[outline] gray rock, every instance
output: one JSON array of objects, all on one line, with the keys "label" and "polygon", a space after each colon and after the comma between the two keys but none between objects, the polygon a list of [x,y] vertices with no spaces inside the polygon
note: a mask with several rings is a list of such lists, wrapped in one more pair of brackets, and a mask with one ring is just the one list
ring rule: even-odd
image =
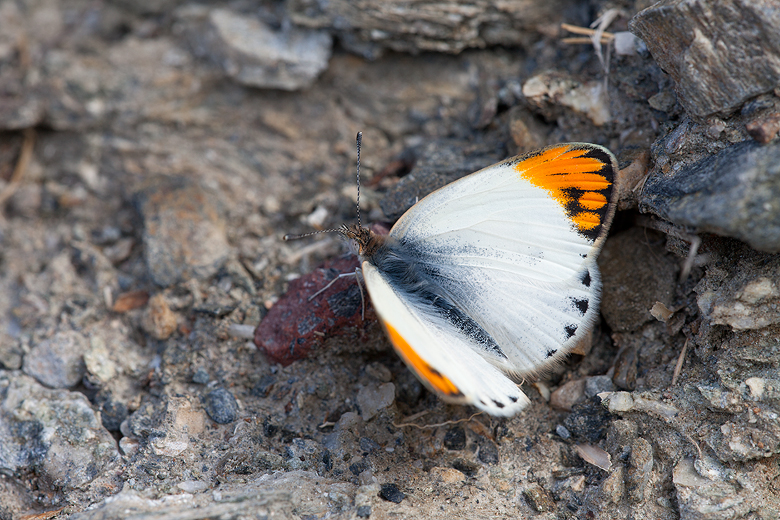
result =
[{"label": "gray rock", "polygon": [[87,339],[77,331],[61,331],[34,346],[24,358],[23,371],[40,382],[52,388],[69,388],[80,383],[86,371],[83,356],[89,347]]},{"label": "gray rock", "polygon": [[291,471],[265,475],[240,483],[226,482],[212,493],[180,494],[174,504],[165,498],[148,498],[126,485],[120,493],[102,502],[96,507],[70,516],[74,520],[107,520],[113,518],[124,518],[130,514],[140,517],[172,518],[190,515],[201,518],[244,518],[251,519],[274,518],[290,518],[304,516],[336,516],[345,508],[344,499],[350,499],[355,495],[357,486],[320,477],[313,472],[301,471]]},{"label": "gray rock", "polygon": [[22,367],[23,359],[23,353],[16,339],[9,335],[1,331],[0,332],[0,367],[12,370],[17,370]]},{"label": "gray rock", "polygon": [[193,277],[202,279],[213,275],[227,259],[229,250],[223,221],[217,204],[211,195],[186,177],[156,177],[136,194],[136,202],[144,221],[144,253],[152,279],[160,286],[166,287]]},{"label": "gray rock", "polygon": [[218,388],[206,394],[204,406],[207,413],[214,421],[220,424],[227,424],[235,421],[238,417],[238,405],[234,397],[230,392],[223,388]]},{"label": "gray rock", "polygon": [[29,377],[18,373],[4,372],[0,377],[0,466],[11,471],[22,471],[31,470],[44,481],[58,488],[73,490],[90,482],[106,470],[108,465],[118,458],[116,443],[109,433],[104,429],[99,418],[86,398],[81,393],[46,389]]},{"label": "gray rock", "polygon": [[362,429],[364,425],[363,421],[360,415],[354,412],[345,412],[339,419],[334,427],[334,431],[330,433],[323,438],[323,444],[333,455],[334,461],[341,461],[348,460],[355,453],[359,453],[359,433]]},{"label": "gray rock", "polygon": [[209,379],[209,375],[207,370],[202,367],[198,367],[192,377],[192,381],[197,384],[204,384],[208,383]]},{"label": "gray rock", "polygon": [[601,484],[599,491],[600,495],[609,503],[615,504],[619,504],[625,492],[625,467],[621,464],[615,464],[608,475]]},{"label": "gray rock", "polygon": [[649,481],[653,467],[653,451],[652,447],[648,441],[641,437],[634,439],[631,445],[631,454],[625,477],[626,485],[626,489],[631,500],[637,502],[641,502],[645,500],[647,492],[647,485]]},{"label": "gray rock", "polygon": [[742,240],[759,250],[770,252],[780,252],[780,142],[764,145],[751,141],[746,141],[735,144],[712,156],[680,169],[672,176],[667,176],[656,170],[647,179],[640,201],[640,209],[657,215],[676,224],[695,227],[699,232],[709,232]]},{"label": "gray rock", "polygon": [[664,0],[635,15],[629,26],[632,32],[642,39],[657,62],[675,80],[677,93],[681,103],[690,114],[701,118],[720,112],[732,111],[754,96],[771,91],[780,84],[780,41],[777,37],[780,32],[780,10],[775,0],[725,0],[717,2],[703,2],[696,0]]},{"label": "gray rock", "polygon": [[224,9],[215,9],[208,14],[209,40],[206,51],[215,62],[219,63],[228,75],[244,85],[265,88],[273,88],[292,91],[308,87],[327,66],[331,53],[332,38],[327,32],[286,26],[276,31],[257,18]]},{"label": "gray rock", "polygon": [[584,389],[585,397],[589,398],[603,392],[611,392],[616,390],[615,386],[611,378],[605,374],[600,376],[593,376],[585,379],[585,387]]},{"label": "gray rock", "polygon": [[395,397],[395,387],[393,383],[384,383],[375,387],[371,386],[361,388],[357,397],[357,402],[360,409],[363,420],[368,421],[377,415],[379,411],[393,404]]},{"label": "gray rock", "polygon": [[[726,482],[709,480],[698,473],[695,468],[693,459],[683,459],[674,468],[673,480],[676,490],[680,513],[680,518],[688,520],[723,520],[744,517],[748,512],[757,510],[759,506],[748,495],[747,489],[740,489],[733,484]],[[750,490],[751,494],[756,491]]]},{"label": "gray rock", "polygon": [[694,290],[698,293],[697,303],[702,314],[710,319],[713,324],[727,325],[736,330],[759,329],[780,323],[780,257],[775,256],[767,258],[744,259],[737,264],[738,268],[734,274],[723,278],[719,284],[716,280],[720,277],[716,268],[710,271]]},{"label": "gray rock", "polygon": [[370,58],[377,58],[387,49],[415,54],[424,51],[457,53],[467,48],[480,48],[493,45],[528,46],[535,42],[536,34],[540,26],[548,24],[558,25],[573,3],[567,0],[552,0],[545,2],[523,1],[499,4],[486,0],[471,1],[451,0],[433,5],[424,2],[390,1],[374,0],[359,5],[347,0],[333,0],[326,2],[314,0],[293,0],[287,6],[293,21],[301,26],[328,28],[337,32],[342,43],[349,49]]}]

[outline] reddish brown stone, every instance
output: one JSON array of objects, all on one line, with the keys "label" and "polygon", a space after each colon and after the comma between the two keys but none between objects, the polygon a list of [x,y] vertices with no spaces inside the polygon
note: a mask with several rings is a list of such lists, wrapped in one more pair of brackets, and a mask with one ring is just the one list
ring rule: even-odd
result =
[{"label": "reddish brown stone", "polygon": [[354,273],[359,264],[356,255],[347,255],[327,262],[310,273],[291,282],[288,290],[271,309],[255,330],[254,342],[269,360],[286,366],[296,360],[304,358],[327,338],[346,333],[349,329],[377,320],[368,295],[363,287],[366,309],[365,320],[361,318],[362,303],[360,290],[354,276],[341,278],[325,291],[309,301],[311,297],[342,273]]},{"label": "reddish brown stone", "polygon": [[759,118],[746,124],[746,129],[749,135],[755,140],[763,144],[767,143],[774,139],[780,131],[780,114],[774,113],[769,115]]},{"label": "reddish brown stone", "polygon": [[142,290],[138,290],[120,294],[117,298],[112,308],[113,312],[122,313],[145,306],[149,299],[149,295],[147,291]]}]

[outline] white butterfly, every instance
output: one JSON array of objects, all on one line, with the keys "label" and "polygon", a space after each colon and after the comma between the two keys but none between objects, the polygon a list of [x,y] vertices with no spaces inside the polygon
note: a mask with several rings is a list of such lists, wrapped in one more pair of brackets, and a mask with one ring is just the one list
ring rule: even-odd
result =
[{"label": "white butterfly", "polygon": [[493,415],[511,416],[530,402],[515,382],[560,359],[588,333],[597,319],[601,285],[596,259],[604,241],[615,210],[617,160],[607,148],[586,143],[566,143],[511,158],[455,181],[423,198],[400,218],[386,237],[358,225],[344,226],[338,232],[351,241],[360,258],[363,277],[374,306],[397,353],[427,387],[449,402],[469,403]]}]

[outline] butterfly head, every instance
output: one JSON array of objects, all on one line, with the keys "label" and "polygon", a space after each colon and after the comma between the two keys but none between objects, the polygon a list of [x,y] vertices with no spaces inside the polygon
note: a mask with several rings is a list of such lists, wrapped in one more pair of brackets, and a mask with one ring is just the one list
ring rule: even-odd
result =
[{"label": "butterfly head", "polygon": [[356,224],[347,225],[345,224],[339,228],[339,234],[347,240],[351,250],[362,258],[367,258],[372,256],[383,241],[383,237],[366,228]]}]

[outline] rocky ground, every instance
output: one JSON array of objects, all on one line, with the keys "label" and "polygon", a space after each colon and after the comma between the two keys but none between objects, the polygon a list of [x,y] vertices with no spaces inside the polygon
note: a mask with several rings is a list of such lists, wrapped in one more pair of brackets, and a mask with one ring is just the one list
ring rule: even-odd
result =
[{"label": "rocky ground", "polygon": [[[199,3],[174,1],[2,0],[0,12],[0,518],[419,518],[780,519],[780,87],[780,9],[773,0],[666,0],[657,6],[646,0],[519,0],[511,2],[315,1]],[[612,148],[620,162],[620,209],[600,260],[604,281],[603,319],[588,346],[553,373],[523,385],[533,405],[512,419],[497,419],[443,403],[423,389],[395,355],[370,311],[359,320],[359,295],[348,279],[326,303],[305,302],[314,287],[355,264],[334,235],[283,243],[280,237],[355,221],[354,137],[359,130],[363,136],[361,204],[365,219],[387,226],[423,194],[460,176],[520,152],[563,141],[588,141]],[[306,321],[330,313],[344,319],[331,326]]]}]

